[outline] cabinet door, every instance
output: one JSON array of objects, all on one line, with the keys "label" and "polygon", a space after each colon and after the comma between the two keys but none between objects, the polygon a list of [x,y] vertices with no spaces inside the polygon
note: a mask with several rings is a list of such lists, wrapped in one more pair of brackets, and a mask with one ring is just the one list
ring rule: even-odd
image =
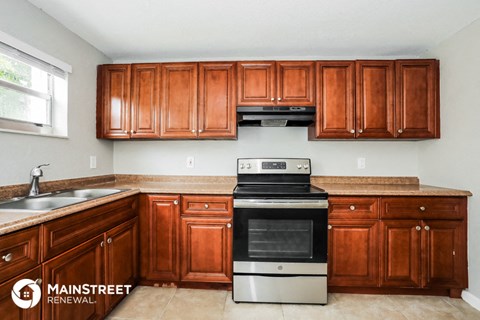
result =
[{"label": "cabinet door", "polygon": [[275,88],[276,84],[275,73],[275,62],[271,61],[246,61],[237,63],[238,75],[237,105],[242,106],[274,106],[276,103],[276,95]]},{"label": "cabinet door", "polygon": [[334,219],[329,221],[329,225],[328,274],[328,284],[332,286],[378,286],[378,222],[374,220],[342,220]]},{"label": "cabinet door", "polygon": [[[103,235],[96,237],[73,249],[50,260],[43,264],[43,294],[46,295],[48,285],[60,287],[64,285],[77,285],[87,284],[92,285],[105,283],[104,272],[104,260]],[[49,298],[56,299],[71,297],[78,299],[86,299],[88,303],[48,303],[48,299],[43,298],[43,319],[100,319],[104,316],[105,300],[104,295],[97,292],[95,294],[83,295],[56,294],[50,291]]]},{"label": "cabinet door", "polygon": [[333,62],[319,61],[316,66],[317,74],[316,79],[316,122],[315,127],[309,127],[309,139],[324,138],[355,138],[355,93],[354,62],[350,61],[338,61]]},{"label": "cabinet door", "polygon": [[131,108],[131,138],[160,138],[160,64],[134,64],[132,67],[132,85]]},{"label": "cabinet door", "polygon": [[440,125],[439,106],[438,61],[434,60],[398,60],[395,67],[396,77],[396,127],[399,138],[440,138]]},{"label": "cabinet door", "polygon": [[236,132],[237,128],[236,119],[236,96],[235,92],[236,88],[235,63],[199,63],[199,85],[198,108],[198,136],[201,138],[236,138]]},{"label": "cabinet door", "polygon": [[386,220],[381,222],[381,238],[380,261],[380,285],[386,287],[421,287],[421,276],[420,272],[421,268],[420,261],[421,239],[421,229],[420,222],[415,220]]},{"label": "cabinet door", "polygon": [[181,230],[182,234],[181,247],[181,281],[231,283],[232,279],[232,222],[231,218],[209,218],[187,217],[181,216]]},{"label": "cabinet door", "polygon": [[131,70],[130,65],[125,65],[120,64],[116,65],[107,65],[99,66],[97,80],[97,138],[122,139],[127,139],[131,136],[129,135],[130,125],[130,84]]},{"label": "cabinet door", "polygon": [[356,61],[356,68],[356,136],[362,138],[395,138],[394,123],[394,102],[395,86],[394,61]]},{"label": "cabinet door", "polygon": [[16,282],[25,279],[30,279],[34,281],[41,278],[41,267],[39,266],[10,280],[1,284],[0,285],[0,312],[2,320],[36,320],[41,319],[41,301],[35,307],[27,309],[23,309],[17,306],[13,301],[11,295],[12,289]]},{"label": "cabinet door", "polygon": [[172,63],[172,64],[162,64],[161,117],[161,138],[197,138],[197,76],[198,68],[196,63]]},{"label": "cabinet door", "polygon": [[466,288],[467,284],[466,230],[466,223],[463,221],[457,221],[425,220],[423,223],[424,267],[425,273],[424,282],[424,286],[429,287]]},{"label": "cabinet door", "polygon": [[179,281],[179,262],[177,238],[179,225],[180,208],[179,204],[180,196],[158,196],[148,195],[145,199],[145,210],[140,210],[140,215],[141,223],[140,227],[141,239],[141,275],[143,279],[154,281]]},{"label": "cabinet door", "polygon": [[[138,245],[137,222],[137,217],[112,229],[105,234],[106,262],[105,268],[106,272],[106,285],[129,285],[134,286],[138,273]],[[112,309],[126,294],[120,295],[105,295],[106,310]]]},{"label": "cabinet door", "polygon": [[315,62],[311,61],[281,61],[276,63],[277,81],[277,105],[296,106],[315,106]]}]

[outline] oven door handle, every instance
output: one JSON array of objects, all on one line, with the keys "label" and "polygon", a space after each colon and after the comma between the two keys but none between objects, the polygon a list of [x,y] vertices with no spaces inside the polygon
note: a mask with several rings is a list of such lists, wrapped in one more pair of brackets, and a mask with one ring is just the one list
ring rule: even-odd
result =
[{"label": "oven door handle", "polygon": [[300,199],[302,200],[286,199],[234,199],[234,208],[251,208],[286,209],[294,208],[303,209],[317,209],[315,208],[328,209],[328,200],[312,200]]}]

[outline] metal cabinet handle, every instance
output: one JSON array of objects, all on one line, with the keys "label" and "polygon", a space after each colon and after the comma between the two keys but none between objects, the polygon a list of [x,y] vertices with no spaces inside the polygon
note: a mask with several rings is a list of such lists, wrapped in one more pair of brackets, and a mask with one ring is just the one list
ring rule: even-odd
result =
[{"label": "metal cabinet handle", "polygon": [[398,131],[396,131],[400,134],[404,132],[403,131],[402,129],[398,129]]},{"label": "metal cabinet handle", "polygon": [[232,224],[231,223],[227,223],[226,227],[227,225],[227,228],[231,228],[232,226]]},{"label": "metal cabinet handle", "polygon": [[350,205],[349,209],[352,211],[353,211],[357,208],[353,205]]},{"label": "metal cabinet handle", "polygon": [[205,209],[208,209],[209,207],[209,206],[206,202],[204,205]]},{"label": "metal cabinet handle", "polygon": [[419,231],[421,230],[421,227],[420,226],[416,226],[416,230]]},{"label": "metal cabinet handle", "polygon": [[354,134],[356,132],[354,131],[356,130],[352,129],[351,128],[350,133]]},{"label": "metal cabinet handle", "polygon": [[40,285],[42,284],[42,279],[41,278],[37,278],[35,281],[35,284]]},{"label": "metal cabinet handle", "polygon": [[358,133],[362,134],[360,133],[363,133],[363,129],[359,129],[358,132]]},{"label": "metal cabinet handle", "polygon": [[107,241],[108,244],[112,243],[112,238],[108,238]]},{"label": "metal cabinet handle", "polygon": [[197,131],[195,130],[191,130],[192,133],[195,133]]},{"label": "metal cabinet handle", "polygon": [[100,246],[103,247],[104,247],[104,241],[101,241]]},{"label": "metal cabinet handle", "polygon": [[328,228],[329,230],[332,229],[332,225],[328,225]]},{"label": "metal cabinet handle", "polygon": [[199,133],[202,133],[204,131],[201,129],[200,128]]},{"label": "metal cabinet handle", "polygon": [[174,205],[178,205],[179,201],[178,203],[178,200],[174,200],[173,203]]},{"label": "metal cabinet handle", "polygon": [[6,261],[4,262],[9,262],[11,261],[13,257],[12,253],[9,253],[7,254],[3,256],[2,255],[2,260]]},{"label": "metal cabinet handle", "polygon": [[280,97],[278,97],[277,100],[280,101],[283,99]]},{"label": "metal cabinet handle", "polygon": [[430,229],[430,227],[428,225],[423,228],[427,231],[431,230]]},{"label": "metal cabinet handle", "polygon": [[271,101],[275,101],[275,98],[273,97],[272,96]]},{"label": "metal cabinet handle", "polygon": [[420,211],[425,211],[426,209],[426,207],[422,206],[419,207]]}]

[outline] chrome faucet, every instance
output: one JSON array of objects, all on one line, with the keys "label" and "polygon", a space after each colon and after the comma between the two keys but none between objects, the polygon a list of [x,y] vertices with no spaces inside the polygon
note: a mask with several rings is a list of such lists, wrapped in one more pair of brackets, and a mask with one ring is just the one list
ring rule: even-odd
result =
[{"label": "chrome faucet", "polygon": [[48,166],[51,164],[43,164],[33,168],[30,173],[31,184],[30,189],[28,196],[35,196],[39,194],[40,193],[39,186],[39,178],[43,176],[43,171],[39,168],[44,166]]}]

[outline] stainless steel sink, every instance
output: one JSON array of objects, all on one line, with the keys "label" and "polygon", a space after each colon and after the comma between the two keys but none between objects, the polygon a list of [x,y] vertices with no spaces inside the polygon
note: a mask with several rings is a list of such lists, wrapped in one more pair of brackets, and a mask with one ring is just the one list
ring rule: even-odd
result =
[{"label": "stainless steel sink", "polygon": [[5,209],[9,211],[17,210],[42,211],[48,211],[59,208],[82,202],[89,199],[82,197],[60,197],[42,196],[44,197],[30,198],[23,198],[23,199],[5,202],[0,204],[0,210]]},{"label": "stainless steel sink", "polygon": [[120,189],[77,189],[73,190],[59,191],[49,194],[42,195],[35,197],[16,198],[0,203],[0,213],[11,213],[15,212],[32,213],[36,212],[37,213],[47,212],[56,209],[86,201],[110,195],[123,191]]},{"label": "stainless steel sink", "polygon": [[54,197],[78,197],[82,198],[93,199],[102,197],[117,193],[122,191],[124,190],[116,189],[79,189],[75,190],[61,191],[60,192],[53,195],[51,196]]}]

